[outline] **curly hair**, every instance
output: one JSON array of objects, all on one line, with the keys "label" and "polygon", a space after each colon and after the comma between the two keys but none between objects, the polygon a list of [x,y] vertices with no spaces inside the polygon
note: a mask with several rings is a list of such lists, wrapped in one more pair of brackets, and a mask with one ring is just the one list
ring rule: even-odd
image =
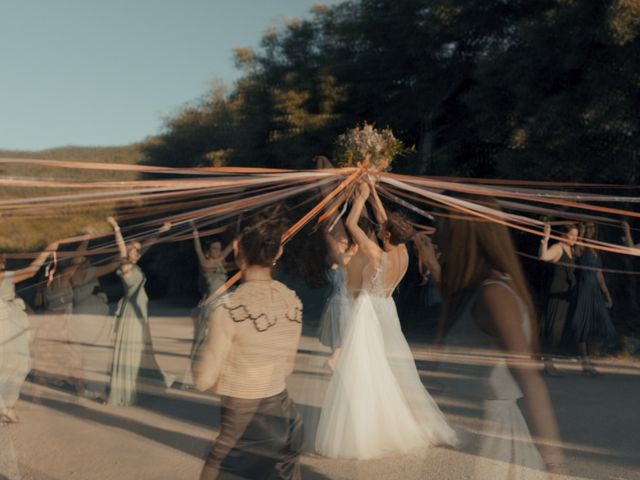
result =
[{"label": "curly hair", "polygon": [[392,245],[398,245],[406,243],[414,236],[415,232],[414,228],[405,215],[396,211],[388,213],[388,218],[383,227],[390,233],[390,238],[389,240]]}]

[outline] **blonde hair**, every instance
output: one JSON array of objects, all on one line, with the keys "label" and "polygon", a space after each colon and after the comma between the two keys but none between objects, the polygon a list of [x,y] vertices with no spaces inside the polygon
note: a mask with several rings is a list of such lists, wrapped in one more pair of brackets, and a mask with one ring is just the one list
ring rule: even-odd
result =
[{"label": "blonde hair", "polygon": [[[537,321],[532,299],[509,231],[504,225],[495,222],[473,218],[466,219],[448,218],[441,222],[438,243],[444,257],[442,273],[441,287],[444,304],[444,312],[440,327],[441,334],[445,333],[470,297],[483,281],[490,277],[493,269],[509,275],[511,285],[528,310],[533,332],[537,332]],[[491,201],[488,205],[499,210],[495,202]],[[487,204],[486,198],[481,202]],[[469,198],[473,201],[479,199]]]}]

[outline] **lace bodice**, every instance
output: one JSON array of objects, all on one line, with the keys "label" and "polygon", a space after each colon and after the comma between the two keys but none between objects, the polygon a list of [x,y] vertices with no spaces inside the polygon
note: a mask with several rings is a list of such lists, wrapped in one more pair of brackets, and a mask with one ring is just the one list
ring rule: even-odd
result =
[{"label": "lace bodice", "polygon": [[[402,274],[397,277],[392,285],[388,287],[385,287],[386,271],[389,267],[391,260],[387,252],[383,252],[380,262],[371,275],[363,281],[363,290],[368,292],[371,296],[390,297],[404,276],[407,266],[404,267]],[[408,256],[406,249],[403,255]]]}]

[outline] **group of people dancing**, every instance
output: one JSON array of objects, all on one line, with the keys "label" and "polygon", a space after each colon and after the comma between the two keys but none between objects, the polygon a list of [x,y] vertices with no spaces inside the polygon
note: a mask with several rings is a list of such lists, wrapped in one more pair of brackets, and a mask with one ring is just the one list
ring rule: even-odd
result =
[{"label": "group of people dancing", "polygon": [[[203,247],[196,224],[192,224],[194,244],[204,283],[202,302],[194,314],[194,336],[190,354],[195,386],[199,391],[213,390],[221,399],[220,432],[206,460],[200,478],[301,478],[299,461],[304,441],[303,428],[313,430],[311,450],[330,458],[367,459],[392,454],[406,454],[433,446],[463,449],[496,463],[478,462],[474,478],[543,478],[547,471],[562,472],[566,470],[556,418],[539,367],[531,360],[538,350],[538,326],[536,310],[508,230],[502,224],[441,216],[433,236],[416,229],[403,214],[387,211],[377,193],[374,177],[365,174],[353,191],[346,220],[336,219],[323,232],[329,252],[326,273],[331,289],[320,323],[319,341],[330,349],[325,366],[329,381],[316,424],[305,425],[286,386],[286,378],[293,373],[302,332],[303,306],[295,291],[275,279],[273,270],[284,250],[280,240],[288,224],[268,211],[253,218],[225,248],[216,240]],[[68,379],[79,395],[88,388],[83,375],[83,351],[72,347],[70,331],[83,331],[95,340],[101,327],[83,322],[86,315],[109,316],[106,296],[100,292],[98,278],[115,271],[125,288],[111,330],[110,378],[103,398],[108,405],[133,405],[147,392],[170,388],[175,378],[162,371],[153,352],[144,274],[137,262],[171,225],[166,223],[144,241],[126,241],[115,218],[109,217],[118,254],[105,265],[93,266],[85,254],[88,240],[82,241],[75,256],[59,262],[47,277],[42,301],[54,320],[30,342],[30,328],[25,306],[15,292],[15,285],[34,276],[58,248],[58,242],[49,245],[26,269],[5,271],[4,258],[0,258],[0,326],[2,333],[0,380],[0,413],[3,422],[18,422],[15,405],[27,374],[33,367],[36,383],[44,383],[53,372],[55,377]],[[611,301],[595,250],[574,247],[577,237],[595,239],[594,227],[587,224],[581,233],[572,225],[559,243],[549,246],[550,227],[546,227],[539,258],[554,263],[555,269],[543,331],[553,349],[569,328],[583,355],[584,370],[597,374],[590,362],[585,343],[595,335],[612,335],[613,329],[607,310]],[[449,423],[423,383],[401,326],[393,296],[409,265],[408,242],[412,242],[444,303],[439,339],[446,359],[439,366],[443,394],[473,403],[482,416],[481,430],[472,432]],[[227,276],[226,258],[232,252],[242,279],[240,286],[222,296]],[[465,361],[465,351],[489,351],[490,363]],[[575,278],[574,261],[589,267]],[[517,403],[522,399],[528,423]],[[555,370],[548,355],[546,369]],[[44,343],[54,337],[56,346]],[[569,292],[577,286],[578,296]]]},{"label": "group of people dancing", "polygon": [[[2,343],[0,350],[2,361],[0,365],[0,420],[4,423],[19,423],[16,405],[23,383],[31,371],[34,383],[38,387],[33,400],[38,401],[43,385],[50,383],[61,386],[68,382],[79,397],[90,396],[111,405],[127,406],[136,403],[140,393],[172,385],[174,377],[164,374],[158,365],[153,352],[150,328],[148,320],[148,299],[145,289],[145,275],[137,264],[141,257],[171,225],[167,223],[143,242],[135,241],[125,242],[115,218],[109,217],[108,222],[112,225],[118,254],[104,265],[93,266],[86,255],[90,234],[85,234],[73,256],[56,261],[56,253],[63,240],[50,244],[28,267],[13,271],[6,270],[4,256],[0,258],[0,323]],[[45,311],[35,329],[29,320],[26,303],[16,295],[15,285],[34,277],[51,256],[45,277],[36,295],[35,303],[44,307]],[[100,289],[99,278],[114,272],[121,278],[124,292],[114,317],[110,317],[107,297]],[[90,387],[86,372],[100,368],[110,373],[106,387]],[[92,348],[103,341],[114,351],[107,362],[96,362]]]}]

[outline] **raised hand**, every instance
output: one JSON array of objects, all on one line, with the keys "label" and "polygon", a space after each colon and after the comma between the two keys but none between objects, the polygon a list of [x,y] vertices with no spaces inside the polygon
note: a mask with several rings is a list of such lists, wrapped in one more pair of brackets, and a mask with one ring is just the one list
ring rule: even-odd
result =
[{"label": "raised hand", "polygon": [[371,174],[368,174],[364,176],[364,181],[370,188],[372,192],[375,188],[375,184],[376,182],[377,181],[372,178]]},{"label": "raised hand", "polygon": [[106,219],[109,224],[115,229],[119,228],[119,226],[116,220],[113,216],[108,216],[107,219]]},{"label": "raised hand", "polygon": [[414,240],[419,246],[424,256],[429,268],[433,268],[438,262],[437,254],[434,245],[429,236],[426,232],[421,232],[414,235]]},{"label": "raised hand", "polygon": [[165,222],[159,229],[159,233],[162,233],[166,232],[170,230],[172,226],[172,223],[170,222]]},{"label": "raised hand", "polygon": [[367,198],[370,194],[370,188],[366,181],[361,181],[357,186],[356,194],[360,197],[363,198]]},{"label": "raised hand", "polygon": [[60,241],[59,240],[49,243],[44,251],[51,253],[52,253],[58,250],[60,243]]},{"label": "raised hand", "polygon": [[551,227],[549,223],[545,222],[544,227],[544,236],[547,240],[549,238],[551,231]]}]

